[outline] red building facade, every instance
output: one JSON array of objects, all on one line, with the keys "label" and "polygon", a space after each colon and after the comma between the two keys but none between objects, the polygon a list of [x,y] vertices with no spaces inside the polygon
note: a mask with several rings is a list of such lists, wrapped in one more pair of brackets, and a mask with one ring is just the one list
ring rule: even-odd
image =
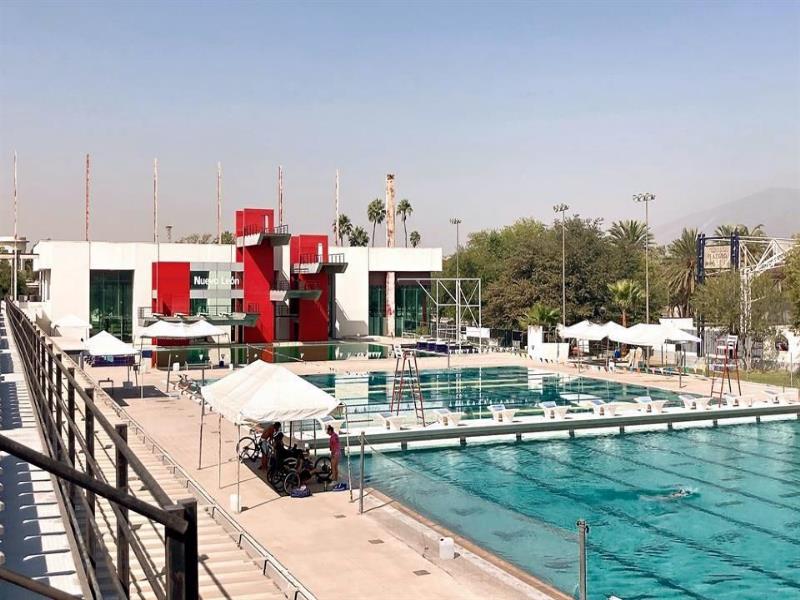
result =
[{"label": "red building facade", "polygon": [[276,341],[325,341],[331,336],[335,290],[334,276],[347,268],[343,255],[329,255],[327,235],[290,235],[287,226],[274,224],[274,210],[246,208],[235,212],[235,254],[231,263],[158,262],[152,266],[152,310],[155,316],[205,316],[209,321],[233,326],[233,340],[246,343],[268,343]]}]

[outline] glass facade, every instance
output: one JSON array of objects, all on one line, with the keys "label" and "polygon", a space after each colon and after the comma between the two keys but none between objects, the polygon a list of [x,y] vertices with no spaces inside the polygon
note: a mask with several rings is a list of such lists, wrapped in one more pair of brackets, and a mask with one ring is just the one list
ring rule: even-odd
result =
[{"label": "glass facade", "polygon": [[416,333],[419,327],[427,323],[427,296],[424,290],[417,286],[404,286],[396,288],[395,301],[396,316],[395,321],[395,336],[401,336],[404,332],[409,332]]},{"label": "glass facade", "polygon": [[369,292],[368,331],[369,335],[385,335],[384,327],[386,314],[385,311],[386,306],[385,297],[385,286],[379,285],[369,285]]},{"label": "glass facade", "polygon": [[102,330],[106,331],[126,342],[132,341],[133,318],[133,270],[91,270],[90,275],[90,320],[92,328],[92,335]]}]

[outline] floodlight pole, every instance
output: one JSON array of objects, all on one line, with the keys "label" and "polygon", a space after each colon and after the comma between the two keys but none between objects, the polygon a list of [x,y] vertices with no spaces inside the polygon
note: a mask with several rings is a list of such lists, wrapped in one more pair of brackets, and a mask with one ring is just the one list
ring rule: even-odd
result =
[{"label": "floodlight pole", "polygon": [[554,206],[553,209],[556,214],[561,213],[562,217],[562,325],[566,326],[566,297],[565,274],[565,226],[565,212],[569,210],[569,206],[563,203]]},{"label": "floodlight pole", "polygon": [[646,323],[650,323],[649,292],[649,238],[650,234],[649,229],[649,202],[654,201],[656,196],[651,193],[633,194],[633,201],[639,203],[644,203],[645,207],[645,222],[646,226],[645,237],[645,265],[646,269],[645,276],[646,292],[645,290],[646,300]]}]

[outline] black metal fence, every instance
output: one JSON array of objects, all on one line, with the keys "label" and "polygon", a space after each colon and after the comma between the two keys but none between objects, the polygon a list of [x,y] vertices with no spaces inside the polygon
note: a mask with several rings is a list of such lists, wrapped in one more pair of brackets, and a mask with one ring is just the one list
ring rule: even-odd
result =
[{"label": "black metal fence", "polygon": [[[131,586],[131,552],[145,579],[136,582],[137,587],[149,589],[158,600],[190,600],[198,596],[197,502],[192,498],[174,503],[127,444],[127,424],[112,425],[96,404],[94,388],[80,384],[75,366],[19,308],[7,300],[7,315],[45,442],[46,454],[36,452],[0,435],[0,449],[56,475],[65,504],[68,522],[77,546],[81,569],[86,576],[89,591],[95,599],[112,594],[120,598],[129,598]],[[164,556],[154,556],[145,547],[137,533],[142,528],[130,527],[129,510],[142,515],[154,526],[163,525]],[[116,531],[107,532],[117,545],[113,555],[103,542],[105,521],[97,512],[97,496],[106,499],[113,513]],[[0,578],[53,598],[63,598],[65,593],[30,587],[37,582],[0,570]],[[155,505],[130,494],[128,472],[132,470],[142,487],[156,501]],[[99,464],[100,452],[106,452],[115,465],[115,478],[110,482]],[[96,446],[100,434],[111,440],[111,444]]]}]

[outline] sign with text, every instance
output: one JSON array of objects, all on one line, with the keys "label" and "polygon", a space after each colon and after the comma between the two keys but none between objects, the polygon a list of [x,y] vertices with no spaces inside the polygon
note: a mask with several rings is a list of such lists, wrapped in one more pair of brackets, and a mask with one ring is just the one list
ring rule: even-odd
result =
[{"label": "sign with text", "polygon": [[731,253],[730,244],[716,245],[706,245],[704,249],[704,266],[705,270],[716,269],[720,270],[725,269],[729,269],[731,266]]},{"label": "sign with text", "polygon": [[233,289],[241,286],[240,274],[235,272],[221,271],[192,271],[190,274],[190,289]]}]

